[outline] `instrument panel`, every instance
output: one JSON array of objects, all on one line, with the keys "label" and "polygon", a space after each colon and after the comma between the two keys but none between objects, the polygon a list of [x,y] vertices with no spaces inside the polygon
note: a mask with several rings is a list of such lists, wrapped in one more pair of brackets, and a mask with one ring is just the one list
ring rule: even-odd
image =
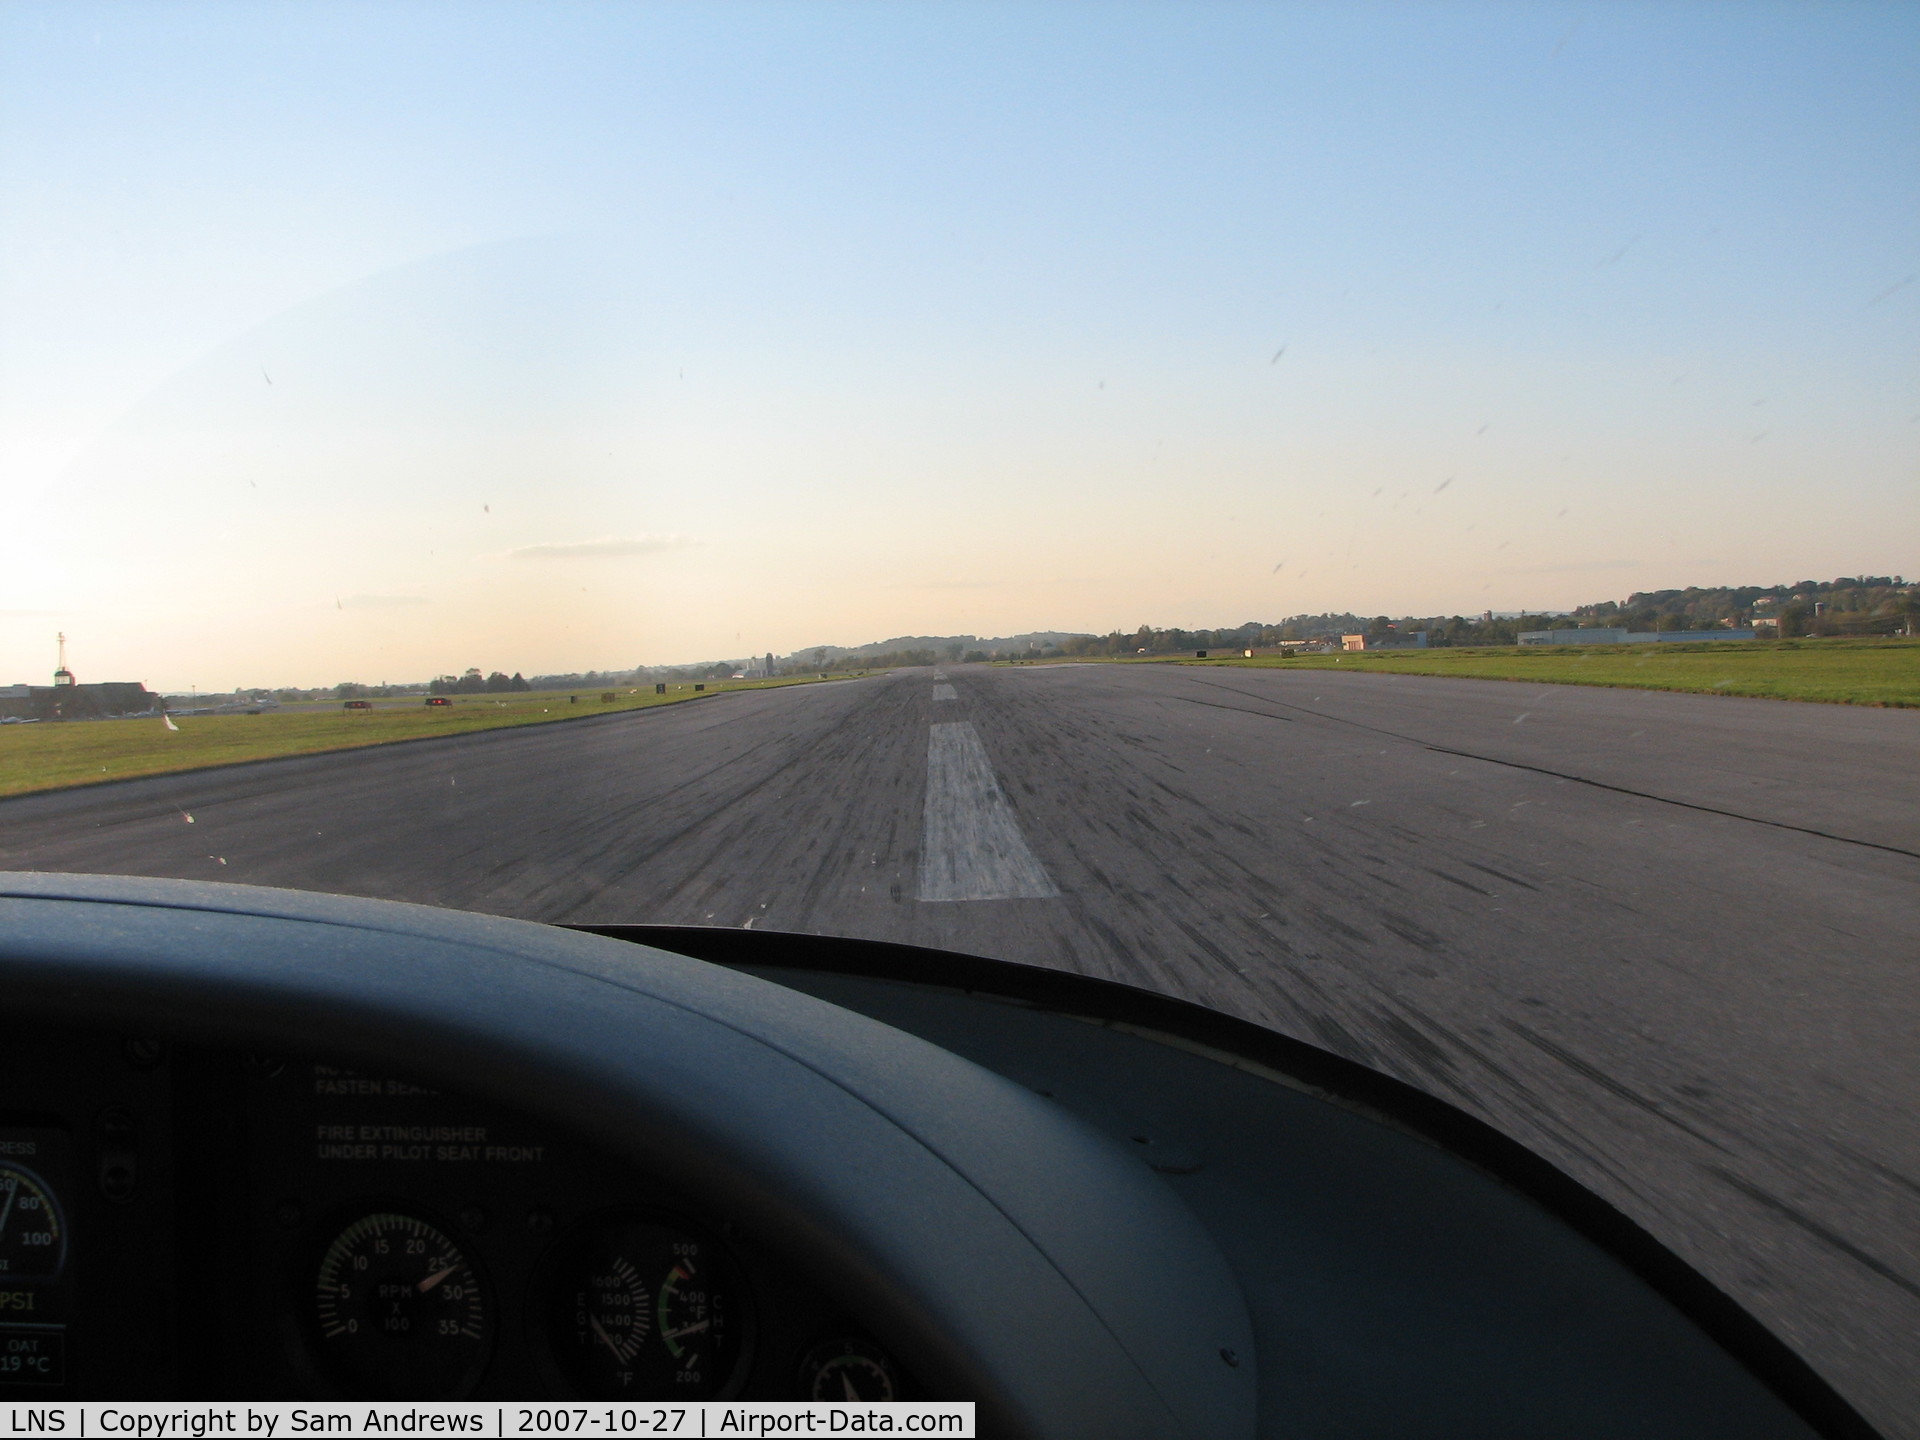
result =
[{"label": "instrument panel", "polygon": [[11,1040],[0,1054],[0,1396],[23,1398],[568,1398],[655,1401],[750,1398],[912,1399],[920,1393],[902,1366],[831,1297],[729,1221],[576,1137],[502,1106],[394,1075],[292,1056],[233,1053],[110,1034],[50,1032]]}]

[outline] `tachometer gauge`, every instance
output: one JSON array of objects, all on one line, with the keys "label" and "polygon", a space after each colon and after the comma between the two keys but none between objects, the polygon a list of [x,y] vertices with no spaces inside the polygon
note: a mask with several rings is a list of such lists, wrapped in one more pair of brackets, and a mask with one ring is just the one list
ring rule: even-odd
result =
[{"label": "tachometer gauge", "polygon": [[59,1274],[65,1259],[66,1237],[60,1211],[52,1189],[35,1172],[12,1162],[0,1162],[0,1281],[49,1279]]},{"label": "tachometer gauge", "polygon": [[469,1392],[487,1361],[491,1338],[491,1313],[482,1279],[472,1263],[444,1232],[417,1216],[385,1211],[366,1214],[339,1232],[323,1250],[315,1279],[311,1312],[316,1354],[328,1376],[354,1398],[453,1399]]},{"label": "tachometer gauge", "polygon": [[545,1267],[540,1306],[545,1318],[542,1339],[553,1377],[569,1393],[586,1398],[705,1399],[724,1393],[739,1371],[744,1339],[743,1300],[735,1266],[719,1244],[674,1221],[616,1217],[588,1223],[561,1242]]}]

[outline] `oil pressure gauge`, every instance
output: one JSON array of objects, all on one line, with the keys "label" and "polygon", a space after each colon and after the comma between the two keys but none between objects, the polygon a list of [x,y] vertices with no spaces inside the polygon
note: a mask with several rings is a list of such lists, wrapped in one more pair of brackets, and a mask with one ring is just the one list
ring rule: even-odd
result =
[{"label": "oil pressure gauge", "polygon": [[747,1316],[737,1268],[718,1242],[674,1219],[626,1215],[592,1220],[562,1240],[545,1265],[536,1303],[538,1336],[551,1382],[568,1394],[585,1398],[706,1399],[730,1392],[742,1367]]},{"label": "oil pressure gauge", "polygon": [[51,1187],[35,1172],[14,1162],[0,1162],[0,1282],[51,1279],[59,1274],[65,1260],[66,1236],[59,1206]]}]

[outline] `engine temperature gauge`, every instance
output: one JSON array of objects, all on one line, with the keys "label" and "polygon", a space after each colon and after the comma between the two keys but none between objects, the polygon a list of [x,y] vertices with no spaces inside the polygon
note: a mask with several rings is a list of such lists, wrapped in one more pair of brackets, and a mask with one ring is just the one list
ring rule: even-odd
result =
[{"label": "engine temperature gauge", "polygon": [[724,1393],[739,1370],[744,1338],[743,1298],[734,1264],[719,1244],[675,1221],[620,1217],[591,1222],[561,1242],[546,1266],[541,1299],[544,1349],[553,1378],[568,1392],[586,1398],[705,1399]]},{"label": "engine temperature gauge", "polygon": [[33,1171],[13,1162],[0,1162],[0,1281],[50,1279],[59,1273],[65,1260],[66,1236],[59,1208],[51,1187]]}]

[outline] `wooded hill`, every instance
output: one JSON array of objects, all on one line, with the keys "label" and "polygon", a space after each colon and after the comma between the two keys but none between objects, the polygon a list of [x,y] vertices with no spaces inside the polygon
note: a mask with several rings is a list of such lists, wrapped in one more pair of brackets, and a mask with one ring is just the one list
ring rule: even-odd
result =
[{"label": "wooded hill", "polygon": [[1578,608],[1573,615],[1581,624],[1625,627],[1632,630],[1742,628],[1759,619],[1777,618],[1782,635],[1892,634],[1920,627],[1912,622],[1920,615],[1920,588],[1897,576],[1862,576],[1767,587],[1695,588],[1635,593],[1622,602],[1609,601]]},{"label": "wooded hill", "polygon": [[1520,632],[1553,628],[1622,628],[1641,631],[1741,629],[1759,620],[1776,619],[1782,636],[1920,633],[1920,587],[1899,576],[1863,576],[1768,586],[1676,589],[1634,593],[1622,601],[1597,602],[1571,610],[1512,616],[1364,616],[1334,613],[1295,616],[1273,623],[1250,622],[1231,628],[1191,630],[1142,626],[1135,631],[1069,637],[1048,653],[1065,656],[1159,654],[1201,649],[1267,649],[1286,641],[1329,639],[1356,632],[1378,640],[1425,630],[1429,647],[1512,645]]}]

